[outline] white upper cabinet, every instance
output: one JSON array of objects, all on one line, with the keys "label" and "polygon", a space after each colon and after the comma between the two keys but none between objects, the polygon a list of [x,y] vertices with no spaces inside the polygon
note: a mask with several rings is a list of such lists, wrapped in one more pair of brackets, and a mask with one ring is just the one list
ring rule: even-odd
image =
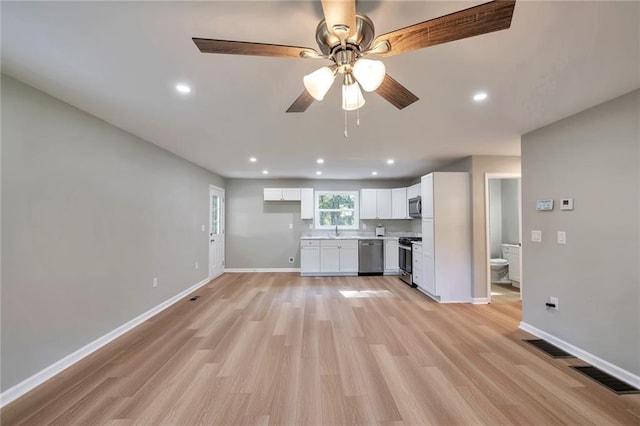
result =
[{"label": "white upper cabinet", "polygon": [[313,219],[314,215],[314,195],[313,188],[301,188],[301,219]]},{"label": "white upper cabinet", "polygon": [[301,188],[264,188],[264,201],[301,201]]},{"label": "white upper cabinet", "polygon": [[377,219],[392,219],[392,193],[391,189],[376,189],[377,203]]},{"label": "white upper cabinet", "polygon": [[299,188],[283,188],[282,191],[283,200],[286,201],[300,201],[301,199],[301,189]]},{"label": "white upper cabinet", "polygon": [[414,197],[421,196],[421,183],[417,183],[407,188],[407,199],[416,198]]},{"label": "white upper cabinet", "polygon": [[408,217],[408,213],[407,210],[408,206],[407,199],[407,188],[395,188],[391,190],[392,219],[404,219]]},{"label": "white upper cabinet", "polygon": [[360,219],[377,219],[377,196],[376,189],[362,189],[360,199]]},{"label": "white upper cabinet", "polygon": [[434,208],[434,196],[433,173],[423,176],[421,180],[422,208],[422,218],[433,218]]},{"label": "white upper cabinet", "polygon": [[360,219],[392,219],[392,196],[391,189],[361,189],[360,206]]},{"label": "white upper cabinet", "polygon": [[264,188],[264,201],[281,201],[282,199],[282,189],[280,188]]}]

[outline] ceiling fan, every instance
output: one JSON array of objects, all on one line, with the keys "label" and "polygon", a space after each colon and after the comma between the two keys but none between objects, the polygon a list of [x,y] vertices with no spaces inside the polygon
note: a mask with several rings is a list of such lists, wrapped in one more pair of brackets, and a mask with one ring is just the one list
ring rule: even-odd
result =
[{"label": "ceiling fan", "polygon": [[311,48],[226,40],[196,38],[192,39],[201,52],[244,55],[297,58],[328,59],[333,64],[321,68],[305,76],[303,80],[305,89],[285,112],[304,112],[315,100],[322,101],[338,74],[343,75],[342,92],[342,108],[346,111],[358,109],[365,103],[360,87],[368,92],[374,91],[396,107],[402,109],[417,101],[418,97],[388,75],[382,62],[365,58],[370,55],[385,57],[509,28],[516,1],[504,0],[493,1],[416,24],[375,37],[374,26],[370,18],[361,13],[356,13],[356,0],[322,0],[322,7],[325,18],[317,25],[316,38],[320,51]]}]

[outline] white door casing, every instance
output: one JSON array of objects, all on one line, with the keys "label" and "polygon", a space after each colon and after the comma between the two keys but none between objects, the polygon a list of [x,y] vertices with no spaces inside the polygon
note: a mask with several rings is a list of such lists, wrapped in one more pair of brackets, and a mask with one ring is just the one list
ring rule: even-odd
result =
[{"label": "white door casing", "polygon": [[[485,173],[484,183],[485,195],[485,239],[486,261],[487,302],[491,304],[491,277],[490,260],[491,256],[490,241],[490,219],[489,214],[490,210],[489,187],[489,179],[518,179],[518,217],[519,237],[520,245],[518,266],[521,268],[522,262],[522,199],[521,178],[521,174],[513,173]],[[523,287],[523,280],[522,273],[520,273],[520,298],[522,301]]]},{"label": "white door casing", "polygon": [[210,210],[209,219],[209,280],[221,275],[224,271],[224,267],[225,261],[224,257],[225,237],[225,194],[225,190],[214,186],[210,186],[209,206]]}]

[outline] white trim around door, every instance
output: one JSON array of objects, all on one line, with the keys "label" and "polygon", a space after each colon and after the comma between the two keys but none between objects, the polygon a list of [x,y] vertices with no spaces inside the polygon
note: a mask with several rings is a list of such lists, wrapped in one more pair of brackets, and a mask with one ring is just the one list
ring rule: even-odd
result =
[{"label": "white trim around door", "polygon": [[208,240],[209,248],[208,265],[209,279],[213,279],[224,272],[225,258],[225,189],[210,185],[209,198],[209,229]]}]

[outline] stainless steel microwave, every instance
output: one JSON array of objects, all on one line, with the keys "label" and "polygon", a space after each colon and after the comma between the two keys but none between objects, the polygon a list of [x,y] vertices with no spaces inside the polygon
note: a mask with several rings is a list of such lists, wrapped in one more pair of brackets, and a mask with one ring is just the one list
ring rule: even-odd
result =
[{"label": "stainless steel microwave", "polygon": [[410,198],[408,202],[409,210],[409,216],[413,218],[421,218],[422,206],[421,200],[421,196],[416,196],[418,197]]}]

